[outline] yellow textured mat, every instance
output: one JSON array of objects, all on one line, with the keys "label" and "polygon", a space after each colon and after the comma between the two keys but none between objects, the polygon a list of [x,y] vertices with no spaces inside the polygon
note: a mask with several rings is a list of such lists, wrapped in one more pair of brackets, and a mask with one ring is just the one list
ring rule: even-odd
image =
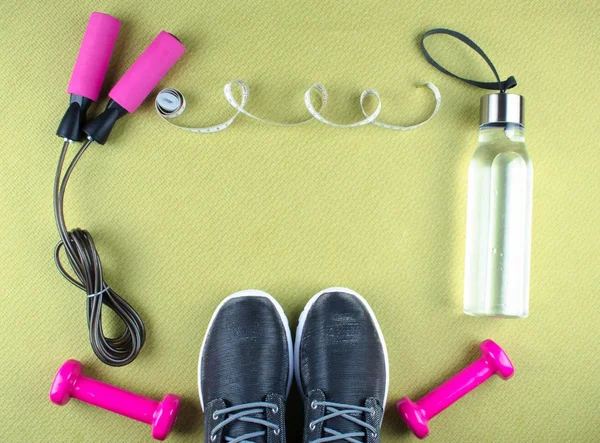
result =
[{"label": "yellow textured mat", "polygon": [[[504,347],[515,362],[516,376],[507,383],[494,378],[432,421],[429,442],[598,442],[600,390],[599,354],[600,224],[599,81],[600,4],[596,1],[415,2],[387,0],[373,2],[181,0],[150,2],[124,0],[26,1],[0,3],[1,140],[0,283],[0,439],[4,442],[150,442],[150,427],[75,401],[62,408],[50,404],[47,393],[56,370],[67,358],[79,358],[93,377],[157,399],[169,391],[183,396],[182,414],[168,442],[203,441],[202,416],[198,400],[196,367],[200,345],[211,314],[223,297],[242,288],[261,288],[278,298],[294,326],[307,299],[321,289],[336,285],[350,286],[368,299],[381,322],[391,357],[391,387],[383,431],[383,442],[416,441],[403,427],[392,403],[404,394],[416,399],[477,356],[477,343],[490,336]],[[61,142],[54,133],[68,102],[66,87],[89,14],[98,9],[124,21],[106,84],[111,86],[162,28],[179,35],[189,50],[161,85],[181,88],[190,107],[180,122],[207,126],[224,120],[232,111],[222,98],[222,85],[238,77],[249,81],[253,95],[247,109],[267,118],[297,120],[304,116],[303,93],[312,83],[324,82],[331,95],[326,117],[348,123],[361,117],[357,98],[365,87],[377,88],[383,98],[382,120],[407,125],[426,117],[433,106],[430,92],[415,85],[433,80],[443,95],[441,111],[430,123],[412,132],[393,132],[374,127],[342,130],[316,123],[293,129],[267,126],[243,117],[224,133],[200,136],[177,131],[158,119],[150,99],[135,114],[121,119],[106,146],[93,146],[76,170],[66,201],[67,225],[89,229],[97,242],[109,284],[137,308],[148,326],[147,343],[135,363],[113,369],[98,362],[90,349],[85,320],[85,296],[59,276],[51,257],[57,238],[51,202],[53,176]],[[535,168],[530,319],[500,320],[465,317],[461,310],[468,163],[476,145],[480,91],[446,77],[427,64],[418,49],[418,36],[428,29],[442,26],[464,32],[484,48],[504,78],[514,74],[526,99],[526,140]],[[450,39],[434,37],[430,42],[437,57],[462,73],[493,79],[481,61]],[[302,417],[296,393],[289,407],[290,442],[299,442]]]}]

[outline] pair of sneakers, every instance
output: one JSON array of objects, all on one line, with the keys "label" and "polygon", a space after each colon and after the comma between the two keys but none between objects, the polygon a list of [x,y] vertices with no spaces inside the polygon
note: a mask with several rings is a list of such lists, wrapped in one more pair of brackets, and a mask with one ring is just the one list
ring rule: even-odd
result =
[{"label": "pair of sneakers", "polygon": [[362,296],[347,288],[331,288],[320,292],[310,299],[300,316],[294,347],[287,317],[278,302],[269,294],[256,290],[242,291],[229,296],[218,307],[211,320],[200,352],[199,369],[199,392],[205,419],[205,443],[282,443],[286,442],[285,410],[286,402],[294,377],[304,403],[305,418],[303,443],[349,442],[354,443],[380,443],[380,431],[389,383],[388,357],[383,335],[372,310]]}]

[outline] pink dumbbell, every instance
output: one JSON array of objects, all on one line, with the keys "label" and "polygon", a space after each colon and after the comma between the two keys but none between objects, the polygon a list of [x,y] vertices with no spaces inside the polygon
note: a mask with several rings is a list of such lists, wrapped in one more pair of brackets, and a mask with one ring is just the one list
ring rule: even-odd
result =
[{"label": "pink dumbbell", "polygon": [[50,399],[54,404],[65,405],[71,397],[99,407],[125,416],[152,425],[152,437],[158,440],[164,440],[169,433],[176,419],[179,407],[180,398],[172,394],[167,394],[161,402],[156,401],[121,389],[87,377],[82,375],[82,364],[75,360],[68,360],[60,368],[53,382],[50,393]]},{"label": "pink dumbbell", "polygon": [[429,433],[428,421],[434,417],[459,399],[496,374],[506,380],[514,374],[514,368],[509,358],[503,349],[491,340],[485,340],[480,345],[482,356],[476,361],[461,371],[452,378],[433,390],[415,403],[405,396],[395,404],[401,416],[415,435],[421,439],[425,438]]}]

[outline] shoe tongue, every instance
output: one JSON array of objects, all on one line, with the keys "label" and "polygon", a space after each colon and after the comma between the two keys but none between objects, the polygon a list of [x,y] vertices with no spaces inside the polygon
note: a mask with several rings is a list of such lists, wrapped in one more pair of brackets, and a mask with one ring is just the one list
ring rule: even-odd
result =
[{"label": "shoe tongue", "polygon": [[[254,433],[268,431],[265,426],[255,423],[246,422],[238,419],[234,421],[229,425],[225,427],[224,435],[234,438],[240,437],[240,436]],[[267,432],[263,436],[250,438],[247,440],[257,443],[267,443]],[[254,415],[246,416],[249,417],[265,420],[266,418],[266,414],[264,408],[256,408],[262,410]],[[231,413],[235,414],[240,411]]]},{"label": "shoe tongue", "polygon": [[[367,442],[366,433],[367,431],[365,427],[355,423],[341,416],[339,416],[326,421],[325,420],[324,426],[341,433],[365,433],[365,438],[359,438],[355,437],[355,440]],[[365,413],[358,414],[356,413],[347,415],[349,415],[361,421],[365,421],[366,419]],[[324,431],[323,431],[323,437],[332,436]],[[324,414],[327,415],[331,413],[326,410]],[[338,410],[342,410],[341,406],[335,408]],[[355,406],[365,406],[360,403]],[[354,404],[352,403],[344,403],[347,404]]]},{"label": "shoe tongue", "polygon": [[[253,423],[249,423],[238,420],[234,422],[227,427],[226,426],[224,435],[234,438],[260,431],[265,431],[268,429],[266,427],[258,424]],[[253,442],[260,443],[267,443],[266,431],[263,436],[250,438],[248,440]]]},{"label": "shoe tongue", "polygon": [[[325,422],[324,426],[341,433],[353,433],[358,432],[363,433],[367,432],[365,428],[349,420],[342,417],[336,417]],[[364,420],[364,415],[359,415],[355,414],[354,416],[360,420]],[[367,441],[366,437],[363,439],[357,437],[353,437],[357,440],[366,442]],[[325,432],[323,432],[324,437],[332,435]]]}]

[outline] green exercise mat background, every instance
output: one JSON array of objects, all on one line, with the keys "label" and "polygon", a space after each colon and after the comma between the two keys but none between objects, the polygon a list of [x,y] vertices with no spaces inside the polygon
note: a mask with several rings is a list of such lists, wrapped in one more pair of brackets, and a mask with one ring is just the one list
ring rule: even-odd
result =
[{"label": "green exercise mat background", "polygon": [[[81,359],[89,376],[158,399],[170,391],[184,398],[179,420],[168,442],[203,442],[203,420],[197,393],[197,355],[210,318],[218,303],[231,292],[260,287],[281,301],[294,329],[305,302],[319,290],[336,285],[351,287],[366,297],[379,318],[390,354],[391,382],[382,438],[384,442],[416,441],[403,426],[393,406],[400,396],[418,398],[478,356],[477,343],[491,337],[507,349],[517,369],[511,381],[491,380],[431,421],[430,442],[588,442],[599,441],[600,217],[599,82],[600,3],[594,1],[414,2],[389,0],[373,2],[303,1],[176,1],[90,0],[57,2],[25,0],[0,4],[1,140],[0,211],[0,393],[0,440],[7,442],[151,442],[150,427],[76,401],[61,408],[48,402],[48,391],[56,370],[67,358]],[[383,99],[382,120],[403,125],[418,122],[433,109],[432,94],[416,85],[430,80],[439,87],[444,101],[436,119],[412,132],[394,132],[372,126],[353,129],[335,129],[316,122],[297,128],[270,127],[242,116],[226,132],[209,135],[191,134],[172,128],[155,115],[152,96],[135,114],[121,119],[106,146],[94,146],[77,167],[66,198],[67,226],[87,228],[97,242],[108,283],[140,312],[148,329],[147,343],[135,363],[113,369],[100,363],[89,348],[85,317],[85,295],[65,281],[55,269],[52,256],[57,237],[51,203],[53,177],[62,140],[53,134],[68,103],[67,83],[90,12],[97,10],[115,15],[124,22],[106,83],[108,89],[162,28],[174,33],[187,45],[187,53],[160,85],[181,88],[188,101],[188,110],[177,122],[206,126],[225,120],[233,111],[221,95],[224,83],[240,77],[253,88],[248,110],[266,118],[293,121],[306,116],[302,94],[312,83],[323,82],[331,94],[325,117],[346,123],[361,119],[358,97],[366,87],[377,88]],[[463,32],[480,44],[496,65],[503,79],[514,74],[520,85],[513,91],[526,97],[526,140],[535,166],[530,318],[522,320],[472,318],[462,314],[467,168],[477,142],[479,96],[485,93],[441,74],[426,62],[418,49],[419,36],[432,27],[446,27]],[[462,74],[492,81],[492,74],[473,52],[453,39],[435,36],[427,41],[437,59]],[[295,391],[288,410],[289,442],[300,442],[302,414]]]}]

